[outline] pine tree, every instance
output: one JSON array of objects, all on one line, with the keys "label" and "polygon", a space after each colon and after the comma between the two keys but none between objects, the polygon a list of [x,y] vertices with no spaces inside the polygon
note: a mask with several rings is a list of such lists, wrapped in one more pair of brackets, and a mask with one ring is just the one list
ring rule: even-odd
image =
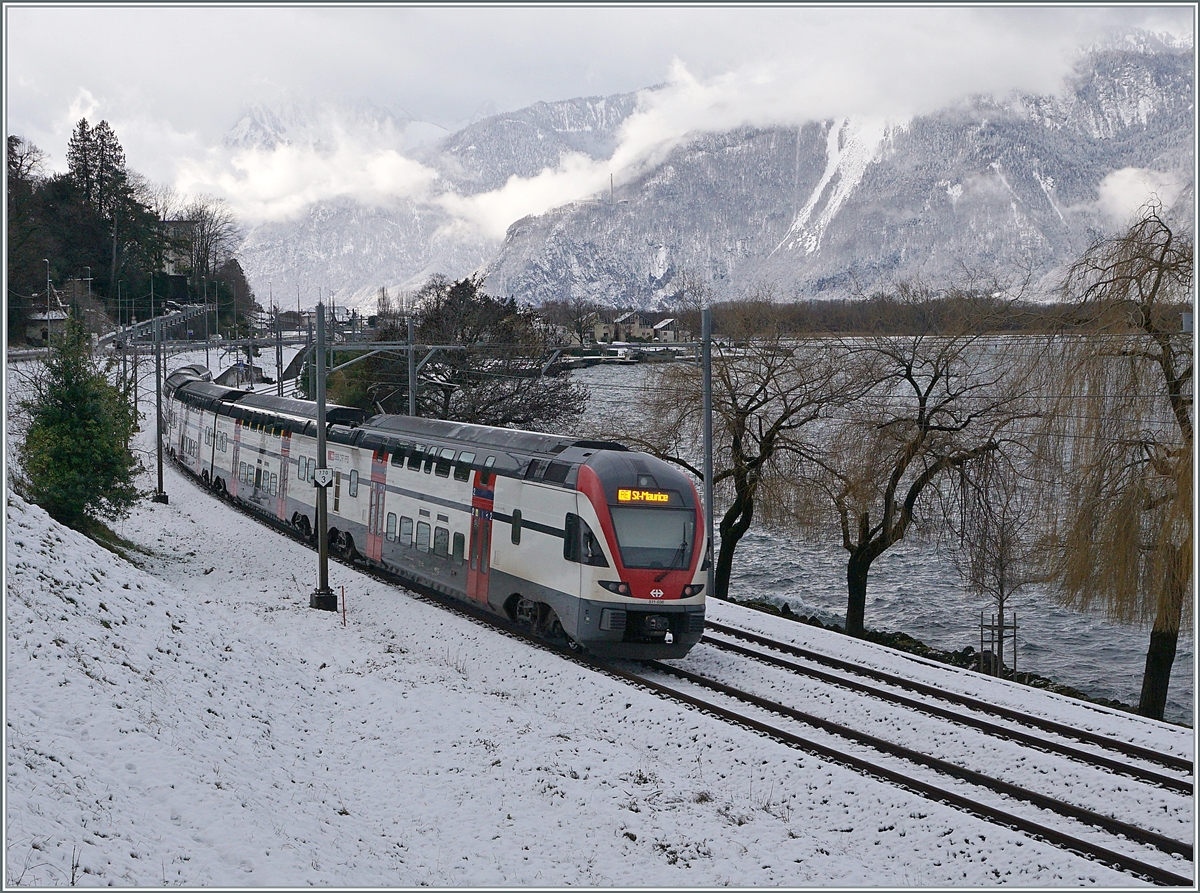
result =
[{"label": "pine tree", "polygon": [[34,383],[33,395],[20,404],[31,420],[19,452],[25,472],[28,497],[65,525],[85,531],[99,519],[123,517],[139,496],[134,479],[143,467],[130,449],[137,413],[118,388],[109,382],[108,369],[92,355],[89,335],[77,320],[71,319],[62,338],[55,341],[43,375]]}]

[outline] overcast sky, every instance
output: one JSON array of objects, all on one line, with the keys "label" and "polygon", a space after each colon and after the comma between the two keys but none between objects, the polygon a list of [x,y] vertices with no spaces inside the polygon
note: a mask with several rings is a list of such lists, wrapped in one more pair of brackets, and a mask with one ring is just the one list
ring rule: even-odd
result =
[{"label": "overcast sky", "polygon": [[537,101],[612,94],[667,84],[631,122],[614,163],[588,166],[580,159],[565,159],[560,169],[459,210],[494,216],[494,226],[561,201],[564,190],[595,188],[614,166],[635,166],[692,130],[751,124],[777,124],[848,115],[893,119],[928,111],[972,92],[1056,91],[1079,48],[1127,25],[1193,38],[1193,6],[943,7],[579,7],[185,7],[11,5],[5,7],[5,102],[7,133],[24,136],[48,153],[51,169],[64,170],[66,142],[77,119],[108,120],[123,144],[130,168],[187,192],[206,192],[229,198],[250,221],[297,212],[309,201],[338,194],[418,197],[433,175],[391,146],[347,135],[343,145],[321,157],[286,152],[252,153],[223,150],[220,142],[250,102],[367,99],[395,113],[453,129],[482,114],[519,109]]}]

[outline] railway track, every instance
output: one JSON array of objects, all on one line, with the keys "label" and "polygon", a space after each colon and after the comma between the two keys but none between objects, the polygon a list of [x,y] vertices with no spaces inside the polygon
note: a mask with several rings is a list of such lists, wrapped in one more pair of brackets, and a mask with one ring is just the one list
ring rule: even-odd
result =
[{"label": "railway track", "polygon": [[[659,695],[756,732],[778,742],[893,784],[921,796],[1163,886],[1193,886],[1192,876],[1180,872],[1179,858],[1192,865],[1192,844],[1017,785],[837,723],[687,669],[659,662],[638,665],[600,660],[534,636],[516,625],[394,574],[340,557],[330,557],[384,582],[401,585],[425,599],[454,610],[502,632]],[[710,621],[708,630],[803,658],[901,687],[931,689],[941,697],[948,693],[826,656],[794,653],[805,650]],[[1148,770],[1133,770],[1105,756],[1057,744],[1050,752],[1129,779],[1190,796],[1191,782]],[[754,651],[707,634],[701,643],[789,673],[803,673],[825,685],[852,688],[864,685],[807,668],[763,651]],[[1112,740],[1044,720],[1042,725],[1018,712],[978,702],[984,710],[1014,721],[1104,747]],[[952,721],[963,719],[927,703],[917,704],[875,686],[873,695],[905,710],[916,710]],[[295,530],[231,502],[235,509],[311,547]],[[1012,741],[1033,737],[1012,728],[994,725],[994,735]],[[1161,756],[1148,752],[1128,755],[1163,765]],[[1191,772],[1191,762],[1172,760],[1168,768]],[[199,487],[205,486],[185,469],[175,466]],[[1000,802],[985,803],[979,792],[987,792]],[[1045,741],[1021,743],[1046,751]],[[1013,801],[1027,805],[1024,812],[1009,806]],[[678,680],[683,686],[666,684],[662,678]],[[954,696],[961,707],[970,699]],[[1129,853],[1129,843],[1143,850]],[[965,723],[979,729],[978,721]]]},{"label": "railway track", "polygon": [[[657,692],[759,732],[788,745],[889,782],[997,824],[1003,825],[1161,884],[1191,886],[1191,878],[1179,872],[1172,859],[1154,859],[1153,850],[1192,861],[1192,844],[1037,791],[1029,790],[984,772],[965,767],[919,750],[807,712],[712,678],[713,673],[698,673],[665,663],[652,664],[653,675],[627,671],[625,675]],[[1123,839],[1144,849],[1141,853],[1127,851]],[[682,687],[661,681],[666,676],[687,683]]]},{"label": "railway track", "polygon": [[[1121,760],[1106,758],[1103,753],[1076,751],[1055,741],[1024,734],[1010,727],[977,719],[978,714],[990,715],[1066,739],[1078,741],[1112,753],[1193,776],[1193,763],[1187,758],[1163,753],[1051,720],[908,679],[708,620],[704,644],[741,654],[845,687],[871,692],[933,715],[951,715],[963,723],[987,729],[993,734],[1044,746],[1066,755],[1073,753],[1118,772],[1190,793],[1193,789],[1193,780],[1158,773]],[[972,715],[940,709],[928,700],[904,698],[884,686],[912,691],[936,702],[949,703],[972,711]],[[735,638],[760,646],[758,651],[730,643],[729,638]],[[773,656],[771,652],[802,659],[807,664],[799,664]],[[813,663],[840,671],[844,675],[822,672]],[[883,685],[864,685],[855,678],[867,678]],[[717,638],[712,632],[728,638]]]}]

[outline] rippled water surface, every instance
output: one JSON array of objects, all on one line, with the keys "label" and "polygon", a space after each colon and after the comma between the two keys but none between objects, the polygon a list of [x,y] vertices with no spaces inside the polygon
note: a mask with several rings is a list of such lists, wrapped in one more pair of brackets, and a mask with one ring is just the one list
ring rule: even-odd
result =
[{"label": "rippled water surface", "polygon": [[[1047,590],[1030,588],[1009,601],[1019,624],[1016,668],[1035,672],[1096,696],[1137,704],[1150,628],[1110,623],[1098,612],[1083,613],[1062,608]],[[939,649],[957,650],[967,645],[979,646],[980,611],[994,612],[991,601],[966,589],[951,562],[928,543],[902,541],[874,562],[869,579],[865,623],[875,629],[905,632]],[[837,542],[817,543],[794,539],[785,532],[754,527],[743,539],[736,552],[730,592],[737,599],[762,598],[791,605],[792,610],[842,624],[846,607],[845,553]],[[646,380],[645,366],[600,367],[573,373],[591,389],[592,398],[584,417],[584,425],[636,414]],[[1192,724],[1194,645],[1192,630],[1181,636],[1171,678],[1166,719]]]}]

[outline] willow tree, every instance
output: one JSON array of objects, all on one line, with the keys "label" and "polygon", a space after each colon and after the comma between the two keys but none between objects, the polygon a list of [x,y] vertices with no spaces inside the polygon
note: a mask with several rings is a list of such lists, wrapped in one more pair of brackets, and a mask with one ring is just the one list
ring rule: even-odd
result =
[{"label": "willow tree", "polygon": [[1192,310],[1193,241],[1166,220],[1158,206],[1148,206],[1124,234],[1096,241],[1071,268],[1063,286],[1064,297],[1077,306],[1076,328],[1055,340],[1062,377],[1059,410],[1047,416],[1047,431],[1060,446],[1055,458],[1060,469],[1059,511],[1050,535],[1052,570],[1070,604],[1080,607],[1100,605],[1113,620],[1152,624],[1138,712],[1162,719],[1180,631],[1189,615],[1192,576],[1193,360],[1191,332],[1181,332],[1181,313]]}]

